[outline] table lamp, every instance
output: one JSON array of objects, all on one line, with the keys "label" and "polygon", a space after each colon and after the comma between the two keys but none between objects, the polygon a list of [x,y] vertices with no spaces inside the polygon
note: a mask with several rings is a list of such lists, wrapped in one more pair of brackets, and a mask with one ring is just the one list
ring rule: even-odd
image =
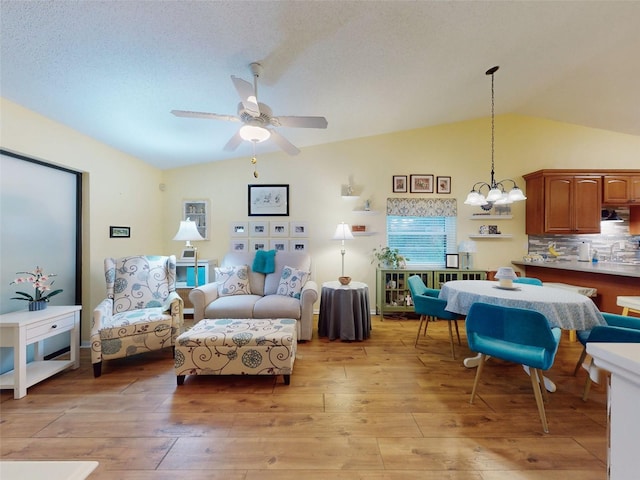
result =
[{"label": "table lamp", "polygon": [[461,257],[461,264],[460,268],[466,270],[471,270],[473,261],[471,254],[477,252],[477,247],[476,242],[469,240],[460,243],[458,250],[459,253],[463,254]]},{"label": "table lamp", "polygon": [[193,250],[194,264],[194,282],[196,289],[198,286],[198,260],[197,247],[191,244],[191,241],[204,240],[204,238],[200,235],[195,222],[188,218],[185,220],[180,222],[179,230],[174,237],[173,240],[178,241],[186,241],[185,247],[189,248]]},{"label": "table lamp", "polygon": [[344,275],[344,256],[346,252],[345,247],[345,240],[353,240],[354,238],[352,234],[349,226],[342,221],[337,227],[333,237],[331,238],[334,240],[341,240],[342,271],[341,277],[337,280],[343,285],[347,285],[351,282],[351,278]]},{"label": "table lamp", "polygon": [[514,288],[513,285],[513,280],[517,279],[517,275],[515,273],[514,269],[510,267],[499,267],[497,272],[494,277],[499,280],[500,287],[510,289]]}]

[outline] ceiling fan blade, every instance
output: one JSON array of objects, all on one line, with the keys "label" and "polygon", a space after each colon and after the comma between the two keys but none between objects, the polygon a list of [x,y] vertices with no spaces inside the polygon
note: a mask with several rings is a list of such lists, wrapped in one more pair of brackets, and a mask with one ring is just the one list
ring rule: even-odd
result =
[{"label": "ceiling fan blade", "polygon": [[272,125],[279,126],[301,128],[320,128],[324,129],[327,128],[328,123],[325,117],[315,116],[281,116],[277,117],[273,117],[271,120]]},{"label": "ceiling fan blade", "polygon": [[251,116],[258,117],[261,115],[255,94],[253,85],[245,80],[232,75],[231,78],[240,97],[244,108]]},{"label": "ceiling fan blade", "polygon": [[217,120],[232,121],[239,122],[240,118],[235,116],[229,115],[211,113],[190,111],[177,110],[173,110],[170,112],[174,115],[179,117],[194,118],[213,119]]},{"label": "ceiling fan blade", "polygon": [[299,149],[276,131],[270,128],[271,135],[270,139],[271,138],[278,146],[280,148],[284,151],[290,155],[296,155],[301,152]]},{"label": "ceiling fan blade", "polygon": [[240,144],[243,140],[238,131],[235,135],[231,137],[231,138],[224,147],[225,152],[226,151],[234,151]]}]

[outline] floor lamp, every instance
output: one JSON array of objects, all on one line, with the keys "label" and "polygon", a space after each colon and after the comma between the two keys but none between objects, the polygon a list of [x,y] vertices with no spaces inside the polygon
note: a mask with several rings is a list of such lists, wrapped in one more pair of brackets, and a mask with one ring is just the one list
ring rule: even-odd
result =
[{"label": "floor lamp", "polygon": [[198,258],[197,247],[191,244],[191,241],[205,240],[200,234],[195,223],[188,218],[185,220],[180,222],[179,230],[174,237],[173,240],[178,241],[186,241],[185,247],[189,248],[193,250],[194,266],[194,279],[195,287],[198,288],[198,279],[199,275],[198,268]]}]

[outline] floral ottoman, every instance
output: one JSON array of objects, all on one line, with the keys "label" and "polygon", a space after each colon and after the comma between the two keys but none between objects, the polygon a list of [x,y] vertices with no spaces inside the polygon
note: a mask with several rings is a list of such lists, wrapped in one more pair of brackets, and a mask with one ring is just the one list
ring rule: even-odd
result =
[{"label": "floral ottoman", "polygon": [[182,385],[186,375],[284,375],[284,384],[289,385],[295,359],[297,343],[296,319],[283,318],[279,319],[203,319],[177,338],[175,348],[175,369],[178,385]]}]

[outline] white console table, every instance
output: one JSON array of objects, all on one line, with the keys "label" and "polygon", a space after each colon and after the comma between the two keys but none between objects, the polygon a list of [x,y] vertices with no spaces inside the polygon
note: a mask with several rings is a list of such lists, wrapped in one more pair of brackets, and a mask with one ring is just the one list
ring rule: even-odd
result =
[{"label": "white console table", "polygon": [[640,344],[634,343],[587,343],[587,353],[593,357],[596,366],[611,372],[610,383],[608,393],[609,441],[608,464],[608,478],[612,480],[637,480],[640,469],[640,459],[638,455],[638,432],[640,432],[640,412],[638,408],[638,398],[640,398]]},{"label": "white console table", "polygon": [[[69,367],[75,369],[79,368],[79,344],[80,314],[81,306],[50,306],[44,310],[36,311],[23,310],[0,315],[0,347],[14,347],[14,370],[5,373],[0,376],[0,389],[14,388],[14,399],[19,399],[27,395],[27,388]],[[70,331],[70,360],[43,360],[42,341],[65,331]],[[31,344],[35,344],[34,361],[27,364],[27,347]]]}]

